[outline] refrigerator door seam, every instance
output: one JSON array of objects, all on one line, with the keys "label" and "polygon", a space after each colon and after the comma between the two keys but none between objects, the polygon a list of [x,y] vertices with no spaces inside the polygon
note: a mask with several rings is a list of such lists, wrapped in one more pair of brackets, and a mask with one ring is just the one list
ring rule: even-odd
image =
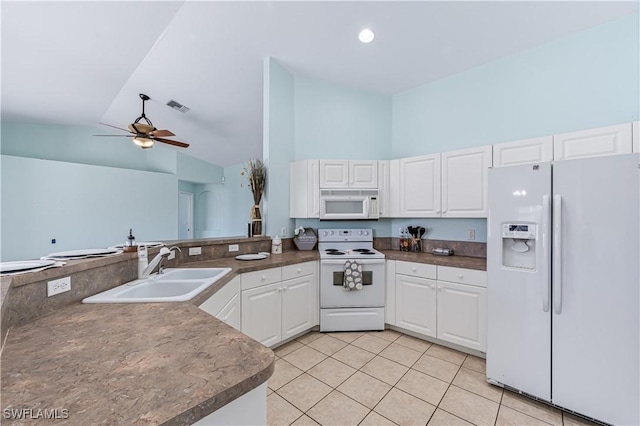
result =
[{"label": "refrigerator door seam", "polygon": [[560,315],[562,310],[562,230],[562,196],[558,194],[554,195],[553,212],[553,226],[554,230],[553,243],[553,298],[554,312],[556,315]]}]

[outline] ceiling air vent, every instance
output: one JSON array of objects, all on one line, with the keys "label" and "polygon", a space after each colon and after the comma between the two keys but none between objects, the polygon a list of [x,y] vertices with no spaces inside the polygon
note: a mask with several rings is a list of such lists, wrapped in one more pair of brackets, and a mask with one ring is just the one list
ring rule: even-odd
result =
[{"label": "ceiling air vent", "polygon": [[191,109],[173,100],[171,100],[166,104],[170,107],[183,113],[185,113],[189,111]]}]

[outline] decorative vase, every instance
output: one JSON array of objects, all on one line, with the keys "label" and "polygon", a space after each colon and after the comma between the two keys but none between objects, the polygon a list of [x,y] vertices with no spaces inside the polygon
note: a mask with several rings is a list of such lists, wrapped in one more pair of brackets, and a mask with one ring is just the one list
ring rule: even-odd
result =
[{"label": "decorative vase", "polygon": [[293,241],[294,244],[298,250],[311,250],[316,246],[317,238],[314,232],[311,228],[307,228],[304,232],[294,238]]},{"label": "decorative vase", "polygon": [[256,205],[252,206],[250,212],[250,216],[252,229],[252,233],[253,237],[262,235],[262,219],[261,215],[260,206],[256,204]]}]

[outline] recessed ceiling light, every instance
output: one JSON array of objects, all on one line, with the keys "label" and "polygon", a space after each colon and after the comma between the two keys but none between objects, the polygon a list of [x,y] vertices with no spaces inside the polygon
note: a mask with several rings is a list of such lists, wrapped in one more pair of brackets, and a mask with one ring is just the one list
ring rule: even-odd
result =
[{"label": "recessed ceiling light", "polygon": [[364,43],[369,43],[374,39],[375,35],[373,31],[369,29],[363,29],[359,34],[359,40]]}]

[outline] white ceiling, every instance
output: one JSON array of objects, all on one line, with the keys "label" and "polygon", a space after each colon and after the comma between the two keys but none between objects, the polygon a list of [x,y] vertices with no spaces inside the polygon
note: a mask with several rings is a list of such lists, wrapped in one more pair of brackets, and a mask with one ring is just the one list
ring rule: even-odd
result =
[{"label": "white ceiling", "polygon": [[[223,166],[262,156],[262,109],[263,59],[270,55],[295,75],[385,94],[394,94],[603,23],[638,11],[638,0],[621,2],[603,1],[542,2],[428,1],[279,2],[197,1],[175,2],[158,1],[92,2],[2,2],[2,121],[83,125],[94,125],[101,121],[124,128],[140,114],[139,92],[150,95],[146,113],[158,128],[168,128],[178,135],[174,138],[192,144],[186,153]],[[376,39],[368,46],[357,41],[357,32],[367,26],[376,32]],[[191,108],[185,115],[163,105],[171,98]],[[125,138],[112,138],[108,143],[131,143]]]}]

